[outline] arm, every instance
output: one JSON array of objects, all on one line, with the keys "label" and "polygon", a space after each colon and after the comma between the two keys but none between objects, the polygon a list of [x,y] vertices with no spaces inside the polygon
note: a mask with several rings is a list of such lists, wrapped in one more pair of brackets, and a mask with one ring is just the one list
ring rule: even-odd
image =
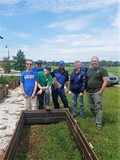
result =
[{"label": "arm", "polygon": [[70,92],[69,91],[69,84],[67,80],[65,84],[66,86],[66,93]]},{"label": "arm", "polygon": [[25,94],[24,87],[23,83],[21,82],[20,81],[20,85],[22,93]]},{"label": "arm", "polygon": [[83,96],[84,95],[84,91],[86,87],[87,80],[87,76],[85,71],[82,75],[82,83],[81,81],[82,84],[81,89],[80,96]]},{"label": "arm", "polygon": [[22,91],[22,95],[26,98],[27,98],[27,94],[25,92],[24,88],[24,84],[21,82],[20,81],[20,86]]},{"label": "arm", "polygon": [[108,77],[106,76],[104,77],[103,78],[103,83],[101,88],[99,92],[102,94],[107,85],[108,81]]},{"label": "arm", "polygon": [[35,96],[35,95],[37,88],[37,82],[36,80],[33,92],[31,97],[34,98]]}]

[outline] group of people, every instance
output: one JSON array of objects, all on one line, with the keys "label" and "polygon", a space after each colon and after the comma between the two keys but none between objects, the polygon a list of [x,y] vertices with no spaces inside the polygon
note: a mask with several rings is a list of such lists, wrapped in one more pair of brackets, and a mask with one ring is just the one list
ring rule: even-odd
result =
[{"label": "group of people", "polygon": [[64,108],[66,108],[70,109],[69,103],[66,94],[67,93],[72,96],[72,100],[73,104],[72,109],[72,116],[75,117],[77,113],[77,99],[79,100],[80,104],[80,116],[82,119],[85,115],[84,99],[84,95],[85,89],[88,98],[89,106],[94,118],[95,118],[97,128],[101,129],[102,125],[102,98],[103,92],[106,86],[107,86],[108,74],[106,70],[102,67],[99,66],[99,61],[98,57],[93,56],[91,60],[91,67],[87,68],[81,65],[79,60],[74,61],[74,69],[70,75],[70,79],[68,73],[68,72],[65,68],[65,62],[60,60],[58,68],[51,71],[51,67],[47,66],[43,68],[42,65],[42,61],[38,60],[35,67],[32,67],[34,61],[30,60],[31,59],[26,60],[26,71],[21,72],[20,81],[21,88],[25,101],[25,109],[28,110],[43,109],[50,110],[50,92],[51,92],[53,103],[55,109],[60,109],[59,98],[59,96],[64,106]]}]

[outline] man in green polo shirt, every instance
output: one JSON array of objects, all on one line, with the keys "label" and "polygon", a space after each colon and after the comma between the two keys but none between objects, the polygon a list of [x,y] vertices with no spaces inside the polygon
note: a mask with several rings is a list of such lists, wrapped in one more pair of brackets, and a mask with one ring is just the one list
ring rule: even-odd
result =
[{"label": "man in green polo shirt", "polygon": [[52,76],[50,75],[51,69],[50,67],[46,67],[45,66],[44,71],[42,71],[38,72],[38,88],[40,89],[37,94],[38,94],[39,108],[40,109],[44,109],[44,107],[45,105],[45,109],[49,110],[47,109],[49,109],[50,97],[50,87],[52,83]]},{"label": "man in green polo shirt", "polygon": [[96,125],[97,129],[100,129],[102,126],[102,98],[103,92],[107,85],[108,78],[108,74],[106,70],[103,68],[99,66],[99,61],[98,57],[96,57],[94,56],[91,60],[91,65],[92,65],[87,71],[87,86],[86,90],[89,104],[91,112],[92,112],[93,116],[94,117],[96,121]]}]

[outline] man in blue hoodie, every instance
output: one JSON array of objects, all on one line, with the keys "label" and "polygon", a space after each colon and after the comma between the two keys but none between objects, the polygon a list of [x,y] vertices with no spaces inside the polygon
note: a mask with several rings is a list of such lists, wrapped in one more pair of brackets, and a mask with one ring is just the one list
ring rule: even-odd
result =
[{"label": "man in blue hoodie", "polygon": [[84,100],[83,98],[84,92],[86,85],[87,80],[86,76],[87,78],[86,73],[86,68],[82,67],[80,67],[80,62],[81,61],[77,60],[74,62],[74,66],[75,68],[71,74],[70,79],[70,85],[69,94],[72,94],[73,105],[73,109],[72,113],[73,117],[75,117],[77,113],[77,99],[79,99],[80,105],[80,117],[84,117]]}]

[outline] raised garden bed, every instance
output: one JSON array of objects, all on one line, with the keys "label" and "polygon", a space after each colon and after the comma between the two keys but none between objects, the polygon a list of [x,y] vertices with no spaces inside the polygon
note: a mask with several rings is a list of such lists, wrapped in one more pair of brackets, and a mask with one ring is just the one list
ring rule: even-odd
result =
[{"label": "raised garden bed", "polygon": [[[17,148],[18,147],[19,149],[19,142],[21,135],[22,132],[25,125],[39,125],[37,124],[41,125],[46,124],[57,123],[61,121],[66,121],[73,136],[75,140],[79,150],[81,154],[81,159],[90,160],[98,160],[98,158],[91,146],[87,141],[77,124],[71,115],[69,111],[64,109],[65,110],[57,110],[47,111],[43,110],[29,111],[23,111],[21,115],[20,119],[18,123],[15,131],[12,138],[10,143],[6,151],[3,159],[6,160],[14,160]],[[73,151],[74,153],[74,150]]]}]

